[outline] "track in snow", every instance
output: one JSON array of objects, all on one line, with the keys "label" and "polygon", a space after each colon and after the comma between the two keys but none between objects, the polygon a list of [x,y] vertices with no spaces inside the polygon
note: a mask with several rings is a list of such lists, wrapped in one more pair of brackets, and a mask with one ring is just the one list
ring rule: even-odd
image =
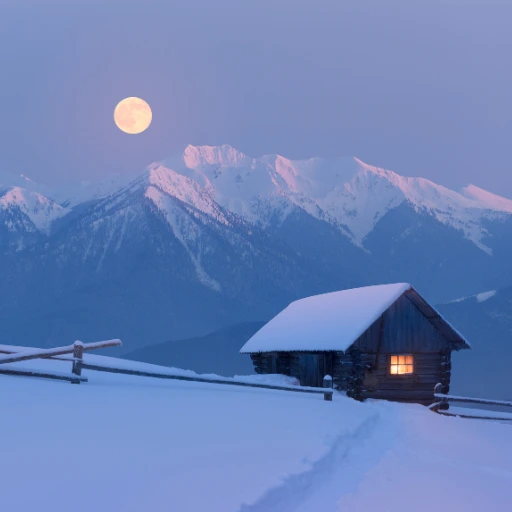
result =
[{"label": "track in snow", "polygon": [[376,410],[372,415],[351,432],[338,437],[327,454],[313,464],[309,470],[287,477],[280,486],[271,489],[252,505],[243,504],[238,512],[317,512],[321,510],[325,512],[338,510],[337,503],[342,495],[355,491],[360,480],[369,469],[375,465],[392,445],[394,441],[399,435],[397,421],[389,417],[385,418]]}]

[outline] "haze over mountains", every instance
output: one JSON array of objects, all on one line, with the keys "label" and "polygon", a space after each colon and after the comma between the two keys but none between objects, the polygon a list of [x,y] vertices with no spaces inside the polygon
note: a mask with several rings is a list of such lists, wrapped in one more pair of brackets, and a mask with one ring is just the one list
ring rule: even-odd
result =
[{"label": "haze over mountains", "polygon": [[203,335],[222,327],[246,321],[265,321],[295,298],[348,287],[397,281],[409,281],[431,302],[437,303],[512,284],[512,201],[470,185],[457,192],[420,178],[403,177],[352,158],[290,160],[276,154],[252,158],[230,147],[188,146],[180,155],[150,165],[138,176],[113,176],[100,183],[84,183],[65,188],[41,186],[24,177],[0,176],[0,318],[8,342],[45,346],[77,338],[85,341],[111,336],[122,337],[128,350],[172,339]]},{"label": "haze over mountains", "polygon": [[510,375],[510,362],[512,358],[512,286],[496,290],[492,290],[460,299],[438,306],[441,313],[454,325],[471,339],[473,350],[467,351],[463,354],[455,354],[456,364],[453,365],[452,375],[458,387],[471,396],[485,396],[489,398],[494,397],[512,401],[512,379]]}]

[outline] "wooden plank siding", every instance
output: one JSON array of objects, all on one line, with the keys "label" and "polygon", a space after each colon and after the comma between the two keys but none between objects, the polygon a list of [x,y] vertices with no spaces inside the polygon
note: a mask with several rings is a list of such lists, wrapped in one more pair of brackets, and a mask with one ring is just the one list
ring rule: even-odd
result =
[{"label": "wooden plank siding", "polygon": [[[403,295],[385,311],[382,317],[383,321],[383,334],[380,347],[380,353],[411,353],[438,352],[451,350],[451,344],[434,326],[409,299],[407,296]],[[358,338],[352,346],[364,353],[377,353],[379,334],[381,327],[381,318],[379,318]]]}]

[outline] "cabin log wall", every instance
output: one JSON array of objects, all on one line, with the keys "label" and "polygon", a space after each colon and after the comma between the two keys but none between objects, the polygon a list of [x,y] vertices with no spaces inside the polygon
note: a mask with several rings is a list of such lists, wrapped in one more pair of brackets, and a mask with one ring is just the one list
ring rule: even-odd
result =
[{"label": "cabin log wall", "polygon": [[352,348],[345,352],[333,352],[333,385],[335,389],[346,392],[349,397],[359,400],[363,399],[362,393],[363,389],[364,373],[364,367],[362,361],[362,354],[358,349]]},{"label": "cabin log wall", "polygon": [[325,375],[332,375],[333,371],[333,364],[335,357],[332,352],[270,352],[268,353],[254,353],[250,355],[257,374],[262,374],[275,373],[287,375],[297,378],[302,386],[315,386],[322,387],[323,383],[323,379]]},{"label": "cabin log wall", "polygon": [[333,378],[333,387],[338,390],[347,392],[347,396],[360,400],[371,398],[385,399],[429,405],[434,401],[434,388],[437,383],[441,383],[443,393],[448,393],[451,373],[450,350],[443,353],[413,353],[414,363],[414,370],[412,374],[390,375],[390,354],[362,353],[357,349],[352,348],[345,352],[306,353],[294,352],[250,354],[257,374],[277,373],[296,377],[302,385],[312,385],[308,372],[312,369],[304,367],[305,356],[325,358],[323,364],[318,364],[318,372],[315,378],[319,383],[312,383],[319,386],[325,374],[330,374]]},{"label": "cabin log wall", "polygon": [[444,369],[446,365],[442,362],[449,358],[449,354],[433,353],[413,353],[414,368],[412,374],[390,375],[390,365],[389,354],[379,354],[367,353],[362,355],[362,364],[366,368],[362,394],[362,398],[381,398],[398,401],[422,403],[429,406],[434,400],[434,386],[440,382],[449,389],[449,376]]}]

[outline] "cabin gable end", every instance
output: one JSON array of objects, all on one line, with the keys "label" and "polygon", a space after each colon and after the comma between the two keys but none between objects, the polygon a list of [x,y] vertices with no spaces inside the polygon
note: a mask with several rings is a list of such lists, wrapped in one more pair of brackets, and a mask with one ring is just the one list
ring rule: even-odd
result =
[{"label": "cabin gable end", "polygon": [[443,353],[452,350],[451,343],[409,299],[406,295],[401,295],[357,340],[352,346],[365,353],[385,353],[389,354],[398,353]]}]

